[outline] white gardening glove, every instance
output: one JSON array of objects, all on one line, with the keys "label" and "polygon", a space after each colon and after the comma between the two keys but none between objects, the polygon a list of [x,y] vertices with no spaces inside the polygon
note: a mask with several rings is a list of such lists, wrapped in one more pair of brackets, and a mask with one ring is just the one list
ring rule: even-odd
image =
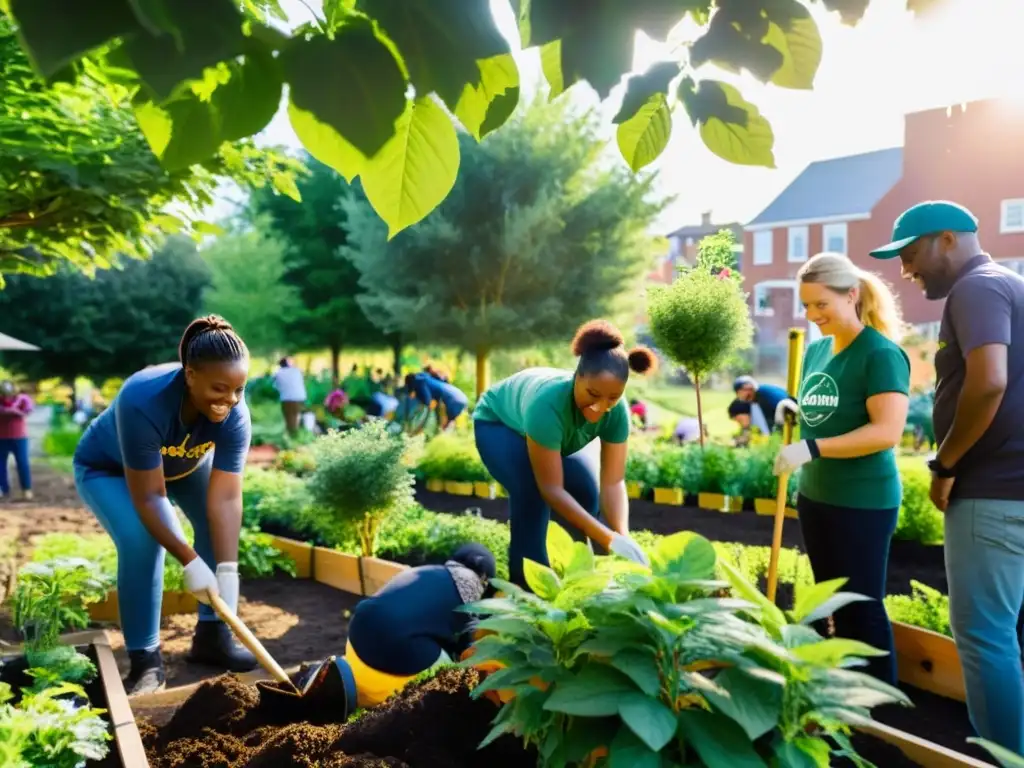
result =
[{"label": "white gardening glove", "polygon": [[240,587],[239,575],[237,562],[222,562],[217,565],[216,572],[217,587],[221,597],[236,615],[238,603]]},{"label": "white gardening glove", "polygon": [[193,594],[201,602],[209,604],[208,591],[218,592],[218,581],[216,576],[201,557],[197,556],[184,567],[184,579],[186,589]]},{"label": "white gardening glove", "polygon": [[802,440],[783,447],[778,454],[775,461],[773,471],[775,476],[792,473],[800,467],[813,459],[808,441]]},{"label": "white gardening glove", "polygon": [[774,416],[774,421],[776,425],[780,425],[784,424],[786,413],[791,412],[795,417],[799,415],[799,408],[796,402],[788,397],[779,402],[776,408]]},{"label": "white gardening glove", "polygon": [[631,538],[622,534],[617,532],[613,532],[609,548],[609,552],[646,566],[650,565],[648,557],[641,547]]}]

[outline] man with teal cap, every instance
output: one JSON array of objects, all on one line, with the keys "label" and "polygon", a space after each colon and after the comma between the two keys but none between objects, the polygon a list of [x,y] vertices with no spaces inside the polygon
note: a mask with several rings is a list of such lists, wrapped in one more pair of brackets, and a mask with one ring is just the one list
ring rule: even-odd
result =
[{"label": "man with teal cap", "polygon": [[1024,679],[1017,622],[1024,600],[1024,429],[1020,426],[1024,405],[1024,278],[997,263],[980,247],[977,218],[963,206],[947,201],[926,201],[909,208],[895,221],[892,242],[871,252],[875,258],[900,258],[903,277],[920,284],[929,300],[945,299],[935,360],[937,379],[933,411],[934,432],[940,448],[929,464],[932,474],[931,499],[945,514],[945,562],[949,588],[951,623],[963,667],[969,714],[978,734],[1018,754],[1024,753]]}]

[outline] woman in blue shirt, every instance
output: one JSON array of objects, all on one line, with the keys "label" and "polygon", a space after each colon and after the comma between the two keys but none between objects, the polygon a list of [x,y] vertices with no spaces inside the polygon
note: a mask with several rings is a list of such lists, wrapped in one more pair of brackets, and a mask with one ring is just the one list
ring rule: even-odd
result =
[{"label": "woman in blue shirt", "polygon": [[[242,672],[256,667],[256,659],[236,643],[229,628],[220,621],[208,603],[210,592],[218,593],[233,610],[238,610],[238,543],[242,512],[242,475],[250,443],[251,420],[244,398],[250,356],[244,343],[226,320],[214,315],[194,320],[183,333],[179,347],[180,363],[147,367],[127,379],[112,403],[87,429],[74,454],[75,483],[81,496],[114,541],[118,554],[117,583],[121,623],[131,664],[125,686],[130,695],[160,690],[165,682],[159,634],[165,550],[184,565],[185,586],[202,602],[189,660]],[[195,550],[187,542],[172,505],[177,503],[192,524],[195,535]]]},{"label": "woman in blue shirt", "polygon": [[446,429],[466,408],[468,404],[468,398],[459,388],[426,372],[416,374],[410,374],[406,376],[405,384],[407,392],[415,395],[417,400],[428,409],[433,401],[444,405],[444,421],[439,425],[442,430]]}]

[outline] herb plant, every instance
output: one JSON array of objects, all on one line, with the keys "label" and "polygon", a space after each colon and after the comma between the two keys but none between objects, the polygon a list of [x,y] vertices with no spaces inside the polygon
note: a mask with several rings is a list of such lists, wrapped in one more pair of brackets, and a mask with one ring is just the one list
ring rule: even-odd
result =
[{"label": "herb plant", "polygon": [[84,697],[85,691],[77,685],[65,684],[48,688],[40,692],[25,692],[16,706],[11,703],[14,697],[9,685],[0,682],[0,764],[6,768],[32,768],[39,765],[48,768],[80,768],[85,762],[102,760],[110,750],[107,743],[111,738],[104,720],[100,717],[106,710],[88,707],[78,707],[71,699],[65,698],[69,693]]},{"label": "herb plant", "polygon": [[89,623],[88,605],[103,600],[111,586],[111,579],[102,572],[99,565],[83,558],[58,558],[47,562],[30,562],[19,569],[17,585],[12,595],[12,619],[24,636],[28,652],[45,651],[56,646],[60,635],[66,628],[85,628]]},{"label": "herb plant", "polygon": [[[850,726],[871,721],[870,708],[884,703],[910,703],[900,691],[854,669],[864,658],[881,652],[855,640],[823,639],[810,624],[861,596],[839,592],[843,579],[797,588],[794,609],[786,612],[776,607],[727,562],[718,563],[712,543],[688,531],[661,539],[651,553],[651,568],[595,555],[553,525],[548,542],[550,569],[528,560],[524,571],[532,594],[502,580],[494,584],[505,595],[464,607],[466,611],[486,616],[478,627],[493,633],[478,640],[470,663],[502,666],[473,691],[476,697],[496,689],[506,694],[486,743],[509,731],[536,745],[544,768],[580,764],[635,768],[827,766],[833,751],[852,757],[861,765],[849,741]],[[714,579],[719,567],[728,580]]]}]

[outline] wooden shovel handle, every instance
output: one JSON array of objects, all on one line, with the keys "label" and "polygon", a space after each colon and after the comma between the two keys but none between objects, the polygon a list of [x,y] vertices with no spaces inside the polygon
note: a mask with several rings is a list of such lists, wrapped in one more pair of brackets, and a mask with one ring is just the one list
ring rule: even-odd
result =
[{"label": "wooden shovel handle", "polygon": [[279,682],[290,683],[290,679],[285,671],[273,658],[261,643],[223,600],[219,595],[208,593],[210,604],[218,615],[231,629],[237,638],[256,658],[262,667]]}]

